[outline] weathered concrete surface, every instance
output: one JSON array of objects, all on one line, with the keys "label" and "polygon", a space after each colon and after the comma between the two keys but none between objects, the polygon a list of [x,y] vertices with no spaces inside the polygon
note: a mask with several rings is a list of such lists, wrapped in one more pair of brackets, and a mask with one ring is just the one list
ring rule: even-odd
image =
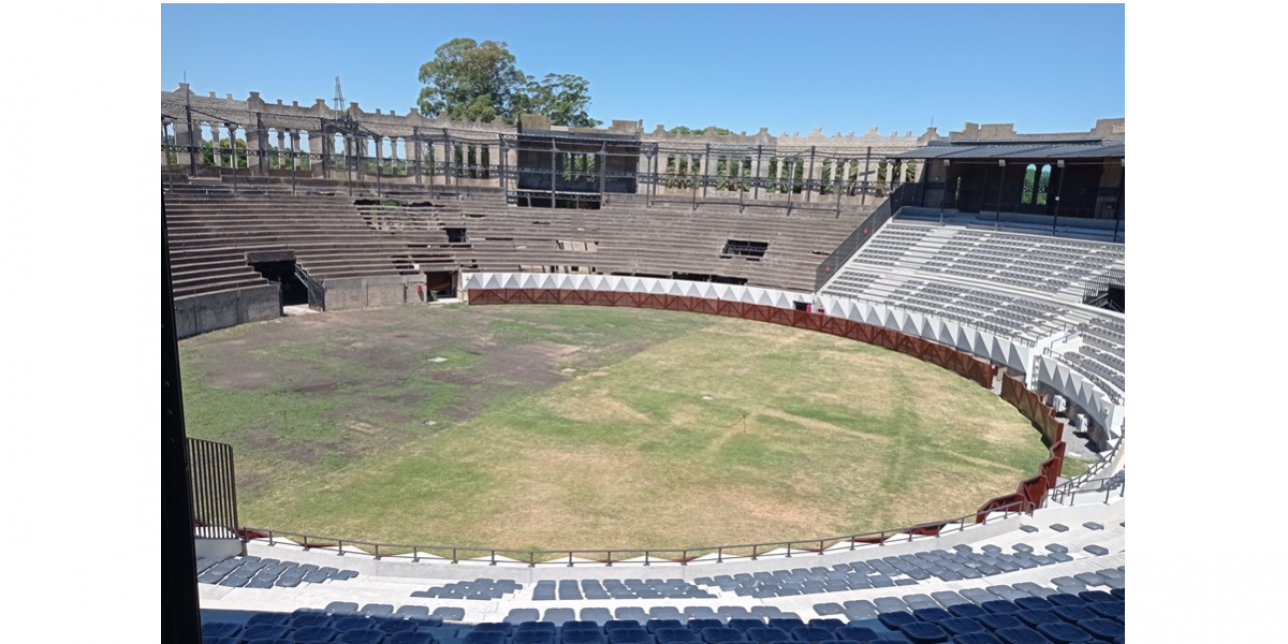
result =
[{"label": "weathered concrete surface", "polygon": [[177,337],[181,339],[240,324],[275,319],[282,315],[280,289],[277,284],[265,285],[197,295],[176,300],[175,307]]}]

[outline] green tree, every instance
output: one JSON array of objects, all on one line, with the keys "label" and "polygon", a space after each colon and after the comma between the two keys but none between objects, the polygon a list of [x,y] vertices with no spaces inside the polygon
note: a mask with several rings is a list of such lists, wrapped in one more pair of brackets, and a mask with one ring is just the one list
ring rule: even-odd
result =
[{"label": "green tree", "polygon": [[418,78],[424,86],[419,93],[418,106],[421,113],[427,117],[446,116],[453,119],[489,122],[499,118],[510,124],[523,112],[548,117],[553,125],[580,127],[594,127],[602,123],[590,117],[586,110],[590,102],[589,81],[577,75],[549,73],[541,81],[525,74],[516,66],[516,57],[508,51],[506,42],[485,41],[481,43],[469,38],[456,38],[435,49],[435,58],[420,67]]},{"label": "green tree", "polygon": [[526,76],[515,66],[515,58],[506,48],[508,43],[489,41],[480,43],[468,38],[457,38],[437,47],[434,59],[422,65],[419,71],[419,81],[427,86],[421,89],[417,104],[422,114],[430,117],[447,116],[453,119],[489,122],[499,117],[508,119],[512,117],[514,92],[526,83]]},{"label": "green tree", "polygon": [[539,114],[550,119],[552,124],[573,127],[595,127],[603,123],[589,116],[586,109],[590,102],[588,81],[577,75],[551,73],[546,75],[541,81],[526,77],[524,86],[514,94],[513,116],[523,113]]},{"label": "green tree", "polygon": [[[699,135],[704,133],[709,128],[690,128],[686,126],[678,126],[669,130],[669,133],[676,134],[690,134]],[[714,128],[717,135],[733,135],[732,131],[728,129],[712,126]]]},{"label": "green tree", "polygon": [[[232,163],[232,146],[229,138],[222,138],[219,143],[221,157],[220,161],[222,167],[231,167]],[[248,161],[246,155],[246,145],[245,141],[238,139],[236,143],[237,156],[238,160],[237,167],[242,168],[248,167]],[[214,148],[211,141],[202,141],[203,155],[203,161],[205,165],[214,165]]]}]

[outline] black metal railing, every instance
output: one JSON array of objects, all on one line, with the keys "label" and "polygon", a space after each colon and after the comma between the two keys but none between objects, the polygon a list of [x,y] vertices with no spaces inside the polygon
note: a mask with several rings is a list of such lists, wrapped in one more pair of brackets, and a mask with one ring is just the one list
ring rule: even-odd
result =
[{"label": "black metal railing", "polygon": [[866,218],[816,269],[815,290],[820,290],[879,230],[905,204],[915,205],[920,203],[921,184],[903,184],[890,193],[888,199],[880,204],[873,213]]},{"label": "black metal railing", "polygon": [[805,555],[822,555],[837,551],[835,545],[844,544],[843,549],[850,551],[863,547],[878,547],[963,531],[972,526],[1033,512],[1027,501],[1017,501],[983,512],[978,511],[953,518],[894,529],[823,538],[687,548],[647,549],[634,548],[525,550],[462,546],[392,543],[324,537],[295,532],[246,527],[246,534],[271,546],[288,542],[303,546],[307,550],[317,549],[333,551],[340,555],[349,553],[370,555],[378,559],[386,558],[412,561],[445,559],[454,564],[468,560],[483,561],[490,565],[510,563],[534,567],[541,564],[574,567],[578,565],[596,565],[609,566],[629,560],[643,565],[675,563],[685,565],[701,557],[712,563],[739,560],[754,560],[768,556],[788,558]]},{"label": "black metal railing", "polygon": [[232,447],[228,444],[193,438],[188,438],[188,456],[192,493],[192,504],[195,527],[195,536],[199,538],[237,538],[238,521],[234,464]]}]

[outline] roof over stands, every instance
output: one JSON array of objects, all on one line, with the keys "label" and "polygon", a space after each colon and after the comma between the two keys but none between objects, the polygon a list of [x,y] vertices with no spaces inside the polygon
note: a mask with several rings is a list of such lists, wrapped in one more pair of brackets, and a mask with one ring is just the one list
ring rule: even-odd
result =
[{"label": "roof over stands", "polygon": [[953,145],[935,144],[892,155],[888,158],[899,159],[946,159],[978,160],[1011,159],[1039,160],[1125,158],[1125,142],[1087,143],[1047,143],[1018,144],[1014,143],[1000,144],[959,144]]}]

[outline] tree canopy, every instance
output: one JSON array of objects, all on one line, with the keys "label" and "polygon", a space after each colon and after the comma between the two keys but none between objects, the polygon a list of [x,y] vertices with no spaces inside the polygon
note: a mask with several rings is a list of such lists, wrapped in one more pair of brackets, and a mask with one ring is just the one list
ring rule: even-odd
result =
[{"label": "tree canopy", "polygon": [[602,122],[589,117],[586,109],[590,102],[588,81],[577,75],[549,73],[540,81],[523,73],[516,65],[516,58],[508,51],[506,42],[485,41],[480,43],[468,38],[457,38],[437,47],[434,59],[423,64],[419,71],[419,80],[423,84],[418,101],[420,112],[428,117],[445,116],[455,119],[489,122],[497,118],[512,123],[520,113],[538,114],[549,118],[552,124],[577,127],[594,127]]}]

